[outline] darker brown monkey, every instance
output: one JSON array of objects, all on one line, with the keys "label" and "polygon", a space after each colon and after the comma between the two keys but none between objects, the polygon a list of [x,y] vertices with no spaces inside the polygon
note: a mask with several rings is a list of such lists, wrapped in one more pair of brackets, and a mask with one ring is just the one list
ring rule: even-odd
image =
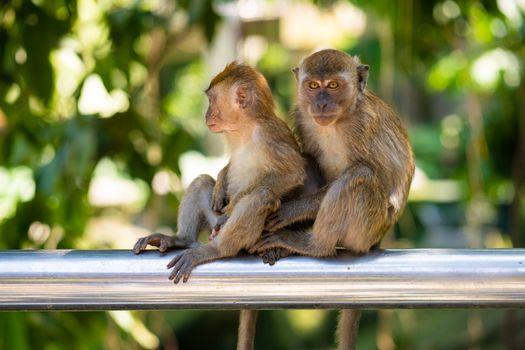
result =
[{"label": "darker brown monkey", "polygon": [[[335,255],[337,247],[343,247],[355,253],[366,253],[374,246],[378,245],[385,234],[399,217],[406,203],[414,168],[413,155],[406,131],[400,120],[390,107],[366,88],[369,67],[360,63],[358,59],[336,50],[323,50],[306,57],[294,71],[298,84],[297,106],[295,111],[296,127],[304,152],[316,160],[327,184],[316,193],[282,203],[281,208],[267,219],[266,231],[276,232],[264,236],[250,251],[265,254],[268,249],[281,249],[307,256],[322,257]],[[355,345],[360,312],[356,310],[344,310],[339,321],[339,349],[354,349]],[[295,230],[284,228],[291,224],[306,219],[315,219],[312,230]]]},{"label": "darker brown monkey", "polygon": [[[177,283],[181,280],[186,283],[193,268],[206,262],[237,255],[242,249],[248,249],[260,238],[267,216],[279,208],[282,197],[302,188],[305,175],[304,162],[293,134],[284,121],[276,116],[271,92],[264,76],[247,65],[232,63],[214,78],[206,91],[209,101],[209,107],[206,113],[206,124],[211,131],[224,133],[232,156],[227,166],[221,170],[216,181],[208,175],[202,175],[192,182],[186,192],[179,209],[177,235],[173,237],[160,234],[155,234],[142,238],[135,244],[134,252],[138,254],[149,245],[157,246],[161,252],[171,248],[190,248],[180,253],[168,264],[168,268],[173,268],[169,278]],[[242,310],[239,331],[238,349],[251,349],[253,345],[256,310]],[[210,229],[220,226],[220,234],[214,234],[215,238],[203,246],[196,243],[199,232],[204,229]]]}]

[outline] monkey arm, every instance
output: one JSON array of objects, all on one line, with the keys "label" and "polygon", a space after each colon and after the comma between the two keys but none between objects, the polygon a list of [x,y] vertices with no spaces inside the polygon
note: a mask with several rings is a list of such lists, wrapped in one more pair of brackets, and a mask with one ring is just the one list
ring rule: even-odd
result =
[{"label": "monkey arm", "polygon": [[265,226],[265,231],[274,232],[292,224],[308,220],[315,220],[324,196],[325,196],[327,189],[327,185],[314,193],[302,196],[282,203],[280,209],[268,217]]},{"label": "monkey arm", "polygon": [[213,190],[212,197],[212,210],[216,212],[222,212],[223,208],[228,204],[227,191],[227,177],[229,166],[229,162],[219,173]]},{"label": "monkey arm", "polygon": [[323,177],[320,171],[319,166],[314,157],[307,153],[303,153],[303,157],[305,161],[305,165],[306,177],[302,191],[297,197],[293,197],[284,200],[280,209],[276,212],[270,215],[266,222],[265,231],[274,232],[289,225],[300,222],[310,220],[315,220],[322,200],[327,190],[326,182]]},{"label": "monkey arm", "polygon": [[187,249],[179,254],[168,264],[168,268],[173,268],[169,278],[177,284],[181,279],[186,283],[194,267],[204,263],[226,257],[234,256],[242,249],[247,249],[254,245],[260,236],[263,228],[265,220],[269,212],[275,211],[279,204],[279,199],[271,190],[266,187],[260,187],[260,188],[245,196],[238,201],[237,205],[233,208],[230,216],[221,229],[220,234],[216,236],[214,240],[207,244],[194,248]]},{"label": "monkey arm", "polygon": [[282,196],[301,186],[302,186],[302,181],[299,176],[293,176],[296,174],[286,174],[288,175],[275,174],[269,173],[271,174],[265,174],[261,176],[251,185],[247,188],[238,192],[233,195],[228,204],[222,211],[230,217],[234,209],[242,199],[253,194],[264,192],[265,193],[271,192],[273,196],[278,199],[278,201],[272,212],[276,211],[280,205],[280,200]]},{"label": "monkey arm", "polygon": [[153,234],[143,237],[138,240],[134,246],[133,251],[135,254],[139,254],[146,249],[148,245],[158,247],[160,252],[163,253],[171,248],[176,247],[192,247],[197,246],[200,244],[194,241],[190,241],[182,237],[174,236],[170,236],[159,233],[153,233]]}]

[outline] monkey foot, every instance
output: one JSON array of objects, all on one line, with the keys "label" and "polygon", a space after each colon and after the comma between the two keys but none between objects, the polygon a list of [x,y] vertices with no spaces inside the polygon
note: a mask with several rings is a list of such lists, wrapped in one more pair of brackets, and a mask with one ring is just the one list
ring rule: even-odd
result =
[{"label": "monkey foot", "polygon": [[260,254],[258,255],[264,254],[271,250],[275,248],[283,248],[278,245],[282,242],[281,241],[277,234],[266,234],[268,235],[263,235],[260,240],[255,243],[249,250],[249,253],[254,254]]},{"label": "monkey foot", "polygon": [[278,248],[274,248],[263,252],[259,252],[259,256],[261,256],[263,260],[263,262],[269,264],[269,265],[273,265],[281,258],[288,257],[291,253],[291,252],[285,249]]},{"label": "monkey foot", "polygon": [[173,269],[169,276],[169,279],[174,281],[174,283],[178,283],[182,279],[183,283],[187,282],[192,270],[197,265],[193,262],[195,261],[195,254],[194,249],[189,249],[184,251],[183,251],[175,257],[168,263],[167,268],[173,268]]},{"label": "monkey foot", "polygon": [[274,232],[285,227],[291,223],[283,216],[282,211],[279,210],[274,213],[268,216],[268,217],[265,224],[265,231],[272,232]]}]

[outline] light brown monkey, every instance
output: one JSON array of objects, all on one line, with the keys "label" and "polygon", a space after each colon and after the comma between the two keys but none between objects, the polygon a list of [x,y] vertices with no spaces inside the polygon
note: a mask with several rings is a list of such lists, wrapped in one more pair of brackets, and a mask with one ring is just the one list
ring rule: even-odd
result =
[{"label": "light brown monkey", "polygon": [[[268,215],[278,209],[282,197],[301,189],[305,176],[304,162],[293,134],[284,121],[276,117],[271,91],[264,77],[251,67],[241,64],[232,63],[214,78],[206,91],[209,101],[209,107],[206,113],[206,123],[211,132],[224,132],[231,154],[230,162],[219,174],[217,181],[206,175],[202,175],[192,182],[186,192],[179,209],[177,235],[173,237],[157,233],[140,239],[135,245],[134,252],[138,254],[149,245],[157,246],[161,252],[171,248],[190,248],[180,253],[169,262],[168,268],[173,268],[169,278],[177,283],[181,280],[186,283],[193,268],[202,263],[236,255],[240,250],[249,248],[259,239]],[[238,349],[252,349],[256,317],[256,310],[242,310],[239,331]],[[220,234],[214,233],[215,238],[203,246],[196,243],[199,232],[204,229],[211,229],[220,226]]]},{"label": "light brown monkey", "polygon": [[[297,106],[295,112],[296,128],[305,153],[310,155],[316,160],[327,183],[323,188],[316,193],[282,203],[281,208],[268,218],[266,230],[276,233],[265,235],[250,251],[263,254],[269,249],[281,249],[307,256],[322,257],[336,255],[336,247],[343,247],[355,253],[366,253],[374,246],[378,245],[385,234],[399,217],[405,206],[414,169],[413,155],[406,131],[398,117],[390,107],[366,88],[369,67],[360,63],[358,59],[336,50],[323,50],[306,57],[294,71],[298,84]],[[338,327],[340,349],[355,349],[360,310],[343,310]],[[316,219],[311,230],[282,229],[291,224],[304,219]]]}]

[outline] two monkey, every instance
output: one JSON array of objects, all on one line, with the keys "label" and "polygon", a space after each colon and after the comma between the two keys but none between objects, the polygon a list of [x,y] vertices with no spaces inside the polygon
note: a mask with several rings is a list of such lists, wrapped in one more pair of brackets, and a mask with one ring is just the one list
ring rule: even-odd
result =
[{"label": "two monkey", "polygon": [[[369,68],[356,58],[335,50],[322,50],[307,57],[293,71],[298,84],[297,103],[294,113],[297,133],[304,157],[300,153],[290,130],[275,114],[271,92],[262,74],[244,65],[230,64],[214,78],[206,92],[210,101],[205,121],[212,132],[224,132],[231,150],[231,159],[215,181],[209,176],[200,176],[189,187],[179,209],[178,234],[174,237],[155,234],[140,239],[133,248],[137,254],[149,244],[156,246],[162,251],[172,248],[190,248],[175,257],[167,266],[173,268],[169,279],[186,281],[192,269],[198,264],[236,254],[243,249],[262,255],[265,261],[271,264],[290,253],[319,257],[334,255],[338,246],[357,253],[366,253],[380,242],[384,235],[399,217],[405,205],[414,169],[413,155],[404,126],[390,107],[366,89]],[[355,349],[360,310],[342,310],[338,326],[339,349]],[[238,349],[249,349],[253,346],[255,311],[242,310]],[[221,231],[209,244],[200,245],[195,241],[200,230],[215,227]],[[312,220],[313,226],[305,229],[293,224]]]}]

